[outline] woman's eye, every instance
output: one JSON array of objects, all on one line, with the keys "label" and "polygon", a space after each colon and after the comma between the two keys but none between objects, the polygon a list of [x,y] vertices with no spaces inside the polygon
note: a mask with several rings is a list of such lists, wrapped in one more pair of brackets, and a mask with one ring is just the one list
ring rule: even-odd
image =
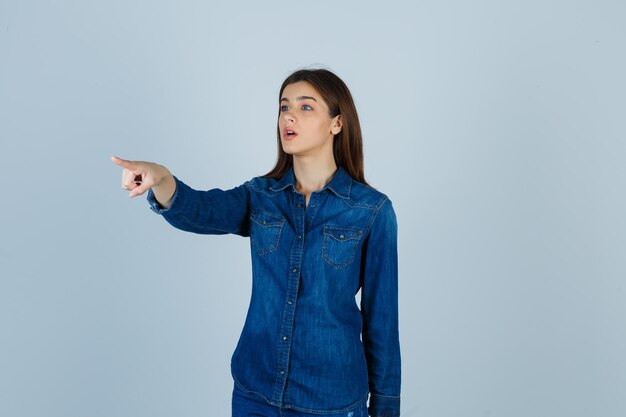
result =
[{"label": "woman's eye", "polygon": [[313,110],[311,106],[305,104],[305,105],[302,106],[303,110]]},{"label": "woman's eye", "polygon": [[284,105],[282,105],[281,107],[280,105],[280,110],[282,111],[286,111],[288,110],[288,106]]}]

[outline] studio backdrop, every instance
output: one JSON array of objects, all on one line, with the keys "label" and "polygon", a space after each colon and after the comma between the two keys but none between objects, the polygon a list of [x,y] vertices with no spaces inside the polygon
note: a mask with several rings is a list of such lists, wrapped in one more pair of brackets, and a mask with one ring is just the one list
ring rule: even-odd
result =
[{"label": "studio backdrop", "polygon": [[626,6],[619,1],[320,1],[316,2],[80,1],[0,0],[0,417],[155,417],[230,416],[231,381],[229,363],[245,318],[251,290],[250,240],[235,235],[203,236],[178,231],[150,210],[144,196],[130,200],[121,188],[121,169],[110,162],[110,156],[158,162],[195,189],[232,188],[268,171],[275,164],[278,93],[282,80],[295,69],[321,66],[338,74],[353,92],[363,130],[366,180],[389,196],[397,213],[399,236],[400,333],[402,356],[402,415],[432,417],[618,417],[626,414],[626,219],[626,132],[624,112],[626,61]]}]

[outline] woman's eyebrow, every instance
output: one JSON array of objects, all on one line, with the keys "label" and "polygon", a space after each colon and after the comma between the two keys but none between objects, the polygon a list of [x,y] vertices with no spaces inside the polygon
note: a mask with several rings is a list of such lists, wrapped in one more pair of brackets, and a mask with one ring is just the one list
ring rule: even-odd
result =
[{"label": "woman's eyebrow", "polygon": [[[318,101],[313,97],[309,96],[299,96],[295,98],[297,99],[295,100],[299,101],[306,100],[306,99],[310,99],[316,102]],[[283,98],[282,97],[281,102],[289,102],[289,99],[285,98]]]}]

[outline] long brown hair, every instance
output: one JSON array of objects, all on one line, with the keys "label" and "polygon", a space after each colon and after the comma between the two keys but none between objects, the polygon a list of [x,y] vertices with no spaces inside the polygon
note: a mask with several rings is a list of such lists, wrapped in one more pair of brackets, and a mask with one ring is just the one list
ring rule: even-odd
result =
[{"label": "long brown hair", "polygon": [[[329,108],[329,116],[333,118],[338,115],[342,114],[342,129],[333,139],[333,152],[336,166],[343,166],[353,179],[368,185],[364,177],[362,138],[360,125],[355,105],[351,94],[347,86],[337,75],[326,69],[302,69],[296,71],[286,78],[280,89],[279,96],[279,102],[286,86],[297,82],[304,81],[312,85],[319,93]],[[293,156],[284,152],[281,145],[280,130],[277,125],[277,133],[278,155],[275,167],[262,177],[280,179],[293,165]],[[280,118],[280,109],[278,115]]]}]

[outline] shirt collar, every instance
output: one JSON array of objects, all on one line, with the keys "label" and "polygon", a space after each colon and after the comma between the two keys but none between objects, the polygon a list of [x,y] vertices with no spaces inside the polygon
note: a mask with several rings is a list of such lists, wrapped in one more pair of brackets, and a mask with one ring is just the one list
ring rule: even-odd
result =
[{"label": "shirt collar", "polygon": [[[346,199],[350,198],[350,193],[352,182],[352,178],[342,166],[339,166],[330,181],[322,189],[328,188],[338,196]],[[275,191],[279,191],[291,186],[296,190],[296,184],[293,166],[292,165],[279,181],[269,188]]]}]

